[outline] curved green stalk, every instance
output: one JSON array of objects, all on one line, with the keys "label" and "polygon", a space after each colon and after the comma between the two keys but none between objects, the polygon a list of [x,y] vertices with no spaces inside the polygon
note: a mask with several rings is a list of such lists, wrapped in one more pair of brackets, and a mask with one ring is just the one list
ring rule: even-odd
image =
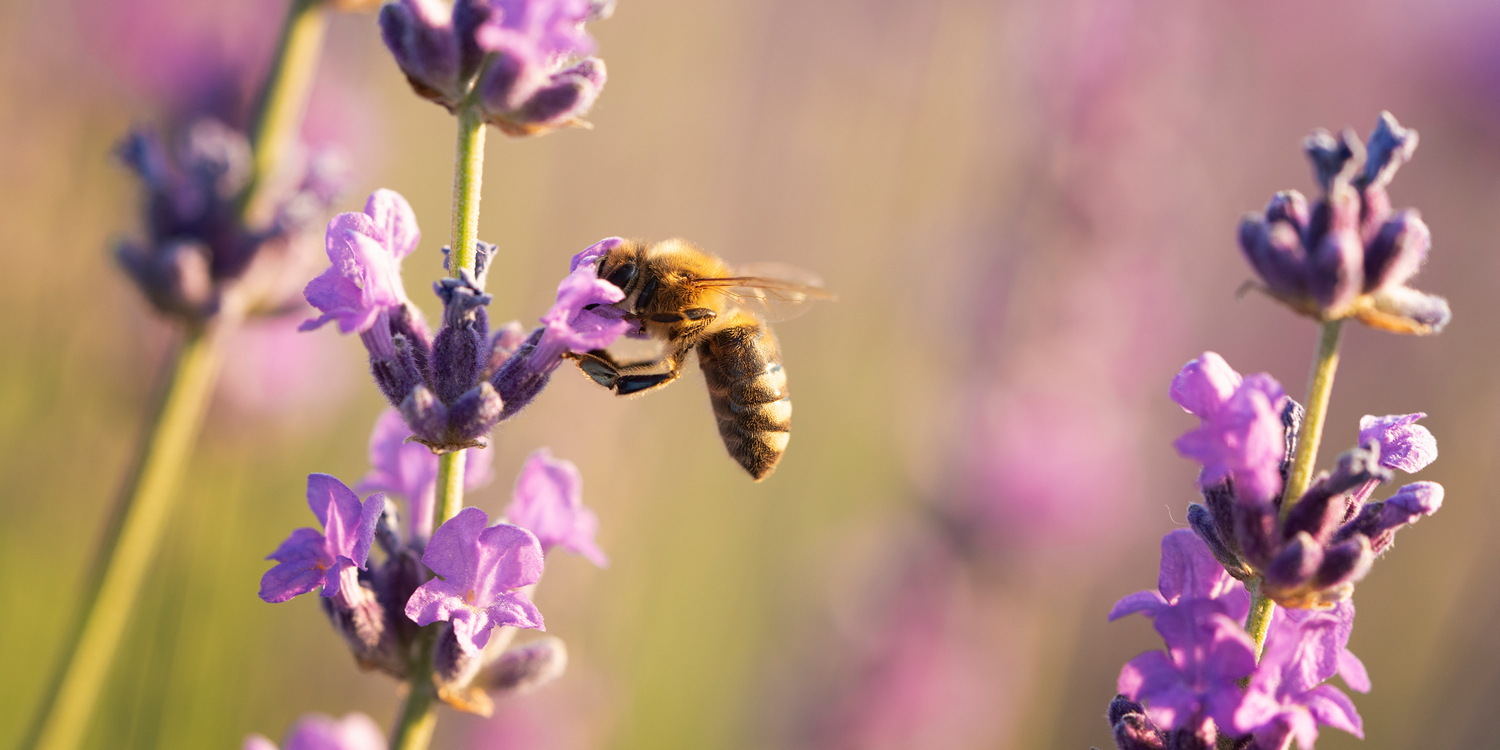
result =
[{"label": "curved green stalk", "polygon": [[[459,278],[462,271],[475,272],[477,234],[483,166],[485,125],[477,106],[468,103],[458,111],[450,253],[450,274]],[[409,671],[410,677],[409,690],[391,735],[390,750],[427,750],[435,727],[437,703],[433,674],[432,653],[439,624],[426,627],[415,644]],[[466,452],[461,450],[440,455],[438,481],[432,528],[436,529],[459,512],[463,504]]]},{"label": "curved green stalk", "polygon": [[[83,605],[64,642],[64,656],[42,699],[21,748],[35,750],[72,750],[82,742],[104,683],[175,500],[180,479],[198,435],[220,370],[222,341],[238,326],[238,310],[229,303],[210,327],[190,326],[169,369],[167,384],[120,499],[104,531],[104,539],[84,588]],[[324,0],[293,0],[284,21],[272,69],[257,104],[251,132],[253,171],[239,202],[240,217],[246,225],[256,223],[267,185],[284,160],[299,130],[327,26]]]},{"label": "curved green stalk", "polygon": [[177,351],[171,375],[115,517],[109,522],[97,565],[85,588],[86,605],[64,643],[68,657],[46,693],[30,732],[20,747],[41,750],[66,750],[80,746],[150,563],[154,559],[184,468],[198,434],[219,371],[225,327],[207,331],[189,331]]}]

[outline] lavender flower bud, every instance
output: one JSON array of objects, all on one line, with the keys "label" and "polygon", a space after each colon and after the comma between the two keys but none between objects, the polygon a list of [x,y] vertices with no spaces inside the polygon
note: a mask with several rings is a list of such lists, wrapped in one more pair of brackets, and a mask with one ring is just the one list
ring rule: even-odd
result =
[{"label": "lavender flower bud", "polygon": [[1431,334],[1440,332],[1451,319],[1451,311],[1445,298],[1424,293],[1407,286],[1394,286],[1382,290],[1373,296],[1373,304],[1376,312],[1390,317],[1395,320],[1384,324],[1371,320],[1361,319],[1373,326],[1400,333]]},{"label": "lavender flower bud", "polygon": [[387,610],[365,580],[361,580],[353,592],[345,592],[340,597],[321,598],[325,613],[351,650],[358,665],[364,670],[379,670],[398,679],[406,678],[406,661],[389,624]]},{"label": "lavender flower bud", "polygon": [[1430,232],[1415,209],[1406,209],[1395,218],[1384,223],[1366,248],[1364,263],[1366,276],[1363,290],[1368,293],[1391,287],[1401,287],[1416,274],[1425,260],[1431,243]]},{"label": "lavender flower bud", "polygon": [[175,240],[165,244],[155,253],[134,242],[124,241],[116,246],[116,260],[156,309],[163,314],[198,319],[209,317],[218,310],[219,298],[211,274],[208,247],[191,240]]},{"label": "lavender flower bud", "polygon": [[378,599],[388,614],[388,626],[400,644],[411,644],[419,628],[404,612],[405,604],[425,579],[425,572],[420,563],[417,550],[403,549],[389,556],[385,563],[375,570],[374,587]]},{"label": "lavender flower bud", "polygon": [[1393,544],[1395,533],[1402,527],[1416,522],[1421,516],[1434,514],[1441,506],[1445,494],[1442,486],[1433,482],[1417,482],[1401,488],[1394,496],[1383,502],[1370,503],[1364,506],[1356,517],[1339,530],[1335,540],[1342,541],[1359,536],[1368,537],[1373,555],[1380,556]]},{"label": "lavender flower bud", "polygon": [[1219,535],[1211,511],[1202,505],[1195,503],[1189,506],[1187,516],[1190,527],[1207,545],[1210,551],[1230,575],[1240,580],[1247,580],[1254,574]]},{"label": "lavender flower bud", "polygon": [[1353,131],[1345,129],[1337,138],[1325,129],[1319,128],[1303,140],[1303,149],[1313,166],[1315,178],[1326,193],[1330,191],[1337,182],[1348,182],[1364,162],[1364,148],[1357,135]]},{"label": "lavender flower bud", "polygon": [[1286,544],[1266,568],[1265,575],[1265,585],[1269,590],[1280,591],[1291,591],[1299,588],[1316,574],[1323,562],[1324,549],[1307,532],[1298,532]]},{"label": "lavender flower bud", "polygon": [[483,689],[470,686],[481,667],[483,652],[471,652],[461,647],[451,624],[442,627],[433,651],[434,681],[437,685],[439,697],[451,706],[462,711],[488,717],[493,713],[493,702]]},{"label": "lavender flower bud", "polygon": [[459,447],[469,447],[474,445],[500,421],[503,411],[504,403],[489,382],[482,382],[454,402],[449,412],[449,439],[452,444]]},{"label": "lavender flower bud", "polygon": [[537,327],[493,375],[490,381],[504,403],[501,419],[509,419],[530,403],[545,386],[562,360],[538,355],[538,346],[546,329]]},{"label": "lavender flower bud", "polygon": [[1368,153],[1361,182],[1370,187],[1382,187],[1389,183],[1398,169],[1411,158],[1418,144],[1418,134],[1415,130],[1401,127],[1389,111],[1381,111],[1377,124],[1369,138]]},{"label": "lavender flower bud", "polygon": [[1257,568],[1263,568],[1269,564],[1278,551],[1280,538],[1277,529],[1277,507],[1270,503],[1249,504],[1245,503],[1236,503],[1232,510],[1234,518],[1234,537],[1244,559]]},{"label": "lavender flower bud", "polygon": [[1286,220],[1274,220],[1251,213],[1242,220],[1239,233],[1239,243],[1247,259],[1272,293],[1282,297],[1297,298],[1307,295],[1307,256],[1298,228]]},{"label": "lavender flower bud", "polygon": [[486,666],[475,681],[476,686],[492,692],[515,694],[522,694],[553,681],[565,672],[568,660],[567,650],[563,640],[549,636],[507,650],[493,662]]},{"label": "lavender flower bud", "polygon": [[483,365],[482,350],[488,339],[487,318],[483,313],[483,307],[493,298],[480,289],[473,275],[464,270],[460,279],[446,278],[434,285],[439,296],[444,302],[444,326],[433,345],[432,380],[437,396],[446,404],[451,405],[474,386]]},{"label": "lavender flower bud", "polygon": [[1285,190],[1275,194],[1265,209],[1265,223],[1287,222],[1300,235],[1308,230],[1311,218],[1311,214],[1308,203],[1304,195],[1296,190]]},{"label": "lavender flower bud", "polygon": [[417,94],[452,109],[461,100],[460,81],[461,58],[458,38],[454,34],[453,17],[460,15],[458,8],[469,4],[461,1],[451,14],[440,0],[398,0],[384,4],[378,16],[382,39]]},{"label": "lavender flower bud", "polygon": [[1145,712],[1145,707],[1121,694],[1116,696],[1110,703],[1108,717],[1117,746],[1121,750],[1164,750],[1166,746],[1164,736]]},{"label": "lavender flower bud", "polygon": [[1289,512],[1283,528],[1283,537],[1289,539],[1297,533],[1306,532],[1320,545],[1326,543],[1333,535],[1346,516],[1349,502],[1343,499],[1350,492],[1371,481],[1377,482],[1390,481],[1391,471],[1380,465],[1379,443],[1372,440],[1363,448],[1353,449],[1341,455],[1334,471],[1319,476],[1308,490]]},{"label": "lavender flower bud", "polygon": [[1337,315],[1350,306],[1363,289],[1364,247],[1358,232],[1359,199],[1353,189],[1344,184],[1338,184],[1319,208],[1327,208],[1314,215],[1326,217],[1327,230],[1313,249],[1309,262],[1309,288],[1320,308]]},{"label": "lavender flower bud", "polygon": [[422,384],[421,368],[416,359],[417,348],[404,336],[386,337],[389,342],[389,356],[380,356],[371,344],[369,332],[361,335],[370,353],[370,363],[372,375],[378,387],[389,402],[399,407],[413,390]]},{"label": "lavender flower bud", "polygon": [[[1374,561],[1374,555],[1368,540],[1365,536],[1357,534],[1347,541],[1326,548],[1323,562],[1312,582],[1316,589],[1338,589],[1345,586],[1352,593],[1352,584],[1357,582],[1367,575]],[[1347,598],[1346,594],[1331,600]]]}]

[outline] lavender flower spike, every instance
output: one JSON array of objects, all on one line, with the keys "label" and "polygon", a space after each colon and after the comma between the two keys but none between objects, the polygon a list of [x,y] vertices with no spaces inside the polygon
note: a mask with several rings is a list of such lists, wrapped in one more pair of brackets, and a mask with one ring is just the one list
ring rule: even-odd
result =
[{"label": "lavender flower spike", "polygon": [[1171,397],[1182,407],[1202,420],[1199,428],[1184,434],[1174,444],[1179,453],[1200,463],[1204,467],[1199,479],[1200,487],[1205,489],[1232,477],[1238,500],[1248,503],[1268,502],[1281,491],[1280,466],[1286,454],[1286,440],[1282,416],[1288,400],[1280,384],[1264,373],[1242,378],[1217,353],[1207,352],[1187,364],[1172,382]]},{"label": "lavender flower spike", "polygon": [[582,503],[582,477],[573,462],[553,458],[548,450],[544,448],[532,453],[517,479],[512,501],[504,513],[508,521],[535,534],[540,542],[544,553],[554,546],[560,546],[587,559],[602,568],[607,566],[607,559],[594,540],[599,524],[597,515]]},{"label": "lavender flower spike", "polygon": [[460,649],[469,654],[478,654],[489,641],[492,628],[506,626],[544,630],[542,616],[524,592],[518,590],[539,581],[544,559],[540,543],[531,532],[505,523],[487,528],[488,516],[478,508],[466,508],[436,530],[421,559],[437,576],[417,589],[405,605],[406,615],[422,627],[440,620],[450,621]]},{"label": "lavender flower spike", "polygon": [[[371,469],[355,488],[361,491],[381,491],[397,495],[406,500],[410,527],[409,539],[416,540],[430,537],[439,460],[430,449],[419,443],[406,441],[413,434],[397,409],[387,408],[379,417],[370,437],[368,450]],[[469,449],[465,465],[464,489],[473,490],[488,484],[492,478],[492,452]]]},{"label": "lavender flower spike", "polygon": [[[350,713],[341,720],[319,713],[304,715],[285,736],[284,744],[285,750],[385,750],[386,738],[377,724],[369,717],[360,713]],[[251,735],[244,741],[243,750],[277,750],[276,745],[262,735]]]},{"label": "lavender flower spike", "polygon": [[361,504],[356,494],[336,478],[325,474],[313,474],[308,476],[307,497],[309,506],[324,528],[323,534],[309,528],[296,529],[268,558],[279,563],[263,576],[259,596],[267,602],[279,603],[322,586],[322,596],[335,599],[346,608],[355,606],[356,569],[364,569],[374,537],[376,525],[385,508],[385,497],[377,492]]},{"label": "lavender flower spike", "polygon": [[303,322],[301,330],[312,330],[336,320],[342,333],[367,332],[374,327],[380,314],[409,304],[400,276],[400,260],[416,249],[420,236],[414,213],[405,199],[394,191],[382,189],[371,194],[363,213],[343,213],[335,217],[328,226],[326,245],[331,267],[307,285],[303,293],[307,301],[323,313],[320,317]]}]

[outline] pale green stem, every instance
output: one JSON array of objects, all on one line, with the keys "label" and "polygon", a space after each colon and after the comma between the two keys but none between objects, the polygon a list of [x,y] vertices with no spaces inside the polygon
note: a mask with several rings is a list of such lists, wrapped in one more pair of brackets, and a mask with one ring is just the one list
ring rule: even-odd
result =
[{"label": "pale green stem", "polygon": [[[1311,370],[1304,416],[1283,496],[1280,514],[1283,522],[1293,506],[1307,490],[1314,470],[1339,358],[1338,352],[1342,325],[1342,320],[1325,321],[1321,327],[1318,348]],[[1245,628],[1255,643],[1257,661],[1262,652],[1275,604],[1260,593],[1259,580],[1251,581],[1252,604]]]},{"label": "pale green stem", "polygon": [[1293,506],[1307,490],[1312,477],[1339,358],[1338,351],[1343,320],[1334,320],[1322,323],[1317,354],[1311,369],[1304,419],[1298,438],[1294,459],[1282,499],[1281,518],[1285,519]]},{"label": "pale green stem", "polygon": [[460,278],[460,268],[473,272],[476,264],[475,245],[478,235],[478,223],[482,182],[485,134],[486,130],[482,114],[476,105],[468,103],[460,108],[458,115],[458,131],[456,140],[450,256],[450,273],[455,278]]},{"label": "pale green stem", "polygon": [[324,0],[293,0],[284,21],[273,64],[251,125],[250,136],[254,145],[252,174],[241,196],[243,213],[253,224],[263,221],[270,207],[264,204],[267,191],[262,188],[275,178],[297,140],[314,80],[325,34],[328,13]]},{"label": "pale green stem", "polygon": [[64,643],[67,660],[40,705],[32,731],[20,747],[38,750],[70,750],[81,745],[146,574],[158,548],[184,468],[198,434],[219,369],[226,326],[206,331],[190,330],[179,347],[171,375],[116,517],[109,522],[99,559],[102,563],[91,576],[83,594],[86,605]]},{"label": "pale green stem", "polygon": [[[103,532],[103,540],[83,592],[83,605],[65,640],[63,656],[20,748],[35,750],[71,750],[83,742],[99,696],[170,513],[183,470],[197,438],[220,367],[222,342],[239,324],[238,304],[227,295],[223,310],[209,327],[190,326],[170,368],[167,384],[122,495]],[[323,0],[294,0],[285,19],[272,68],[256,108],[251,134],[254,170],[240,201],[241,221],[250,226],[268,185],[296,138],[310,90],[327,23]]]},{"label": "pale green stem", "polygon": [[[476,260],[475,247],[477,238],[484,151],[485,125],[477,106],[467,102],[459,110],[456,144],[450,252],[450,274],[457,279],[463,269],[474,273]],[[391,735],[390,750],[427,750],[436,724],[436,690],[433,680],[432,653],[439,624],[425,627],[414,648],[409,670],[409,690]],[[432,528],[436,529],[457,514],[463,504],[466,451],[454,451],[441,455]]]}]

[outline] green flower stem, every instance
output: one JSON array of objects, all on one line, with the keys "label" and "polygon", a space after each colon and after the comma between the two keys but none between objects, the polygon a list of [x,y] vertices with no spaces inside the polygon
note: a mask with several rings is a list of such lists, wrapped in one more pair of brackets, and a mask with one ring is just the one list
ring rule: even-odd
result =
[{"label": "green flower stem", "polygon": [[66,663],[45,696],[23,748],[39,750],[70,750],[81,745],[144,579],[157,550],[185,466],[201,426],[222,360],[222,342],[229,325],[188,332],[177,351],[170,377],[121,502],[108,525],[98,561],[84,591],[87,605],[65,639]]},{"label": "green flower stem", "polygon": [[1281,517],[1284,521],[1293,506],[1307,490],[1312,477],[1339,358],[1339,346],[1343,320],[1332,320],[1322,324],[1317,354],[1310,373],[1306,408],[1303,423],[1298,438],[1294,459],[1282,499]]},{"label": "green flower stem", "polygon": [[[20,747],[35,750],[71,750],[81,743],[170,512],[182,474],[200,430],[220,370],[222,342],[238,327],[240,303],[227,294],[224,309],[209,327],[189,327],[169,369],[167,384],[118,504],[106,524],[103,541],[84,589],[83,606],[64,642],[64,655]],[[250,225],[267,186],[296,138],[309,95],[326,26],[324,0],[293,0],[283,25],[273,66],[255,111],[251,140],[254,170],[240,202],[241,220]]]},{"label": "green flower stem", "polygon": [[[477,106],[467,102],[458,112],[450,251],[450,271],[453,277],[460,277],[462,269],[474,273],[476,261],[475,246],[477,238],[484,151],[485,125]],[[426,627],[415,645],[410,667],[409,690],[391,736],[390,750],[427,750],[436,724],[436,688],[433,682],[433,650],[440,623]],[[436,529],[459,512],[463,504],[466,452],[454,451],[440,456],[437,492],[432,528]]]},{"label": "green flower stem", "polygon": [[[1284,491],[1280,513],[1284,522],[1292,507],[1307,490],[1314,470],[1339,358],[1339,348],[1342,326],[1341,319],[1322,323],[1317,351],[1310,374],[1305,414],[1298,438],[1296,449]],[[1250,583],[1252,601],[1246,627],[1255,644],[1257,661],[1263,649],[1274,607],[1270,599],[1260,593],[1259,579]]]},{"label": "green flower stem", "polygon": [[456,144],[451,233],[450,272],[454,278],[460,277],[460,268],[474,272],[476,262],[475,245],[478,235],[478,222],[482,181],[485,137],[485,124],[479,108],[474,103],[467,103],[458,111],[458,130]]},{"label": "green flower stem", "polygon": [[258,222],[270,207],[262,205],[266,191],[262,188],[274,179],[298,137],[316,72],[327,25],[327,3],[323,0],[292,0],[283,24],[272,68],[256,109],[250,132],[253,145],[253,171],[241,196],[242,214]]}]

